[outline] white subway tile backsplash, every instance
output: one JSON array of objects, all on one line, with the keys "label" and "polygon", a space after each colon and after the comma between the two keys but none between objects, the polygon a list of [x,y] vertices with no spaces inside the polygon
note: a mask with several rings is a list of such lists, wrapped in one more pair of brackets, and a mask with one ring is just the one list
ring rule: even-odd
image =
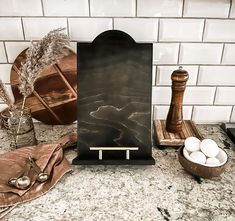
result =
[{"label": "white subway tile backsplash", "polygon": [[0,78],[3,82],[4,83],[10,83],[10,74],[12,65],[10,64],[0,64]]},{"label": "white subway tile backsplash", "polygon": [[[23,22],[25,35],[26,40],[38,40],[42,38],[44,36],[50,31],[57,28],[67,28],[67,23],[65,18],[23,18]],[[68,30],[65,30],[65,34],[67,31]]]},{"label": "white subway tile backsplash", "polygon": [[22,0],[24,1],[18,0],[0,0],[0,16],[41,16],[43,15],[42,10],[41,0]]},{"label": "white subway tile backsplash", "polygon": [[184,12],[183,16],[186,17],[209,17],[224,18],[228,17],[229,10],[230,6],[230,0],[213,0],[213,2],[210,0],[185,0],[184,7]]},{"label": "white subway tile backsplash", "polygon": [[23,34],[21,20],[20,18],[6,18],[2,17],[1,19],[0,17],[0,40],[22,40],[24,39]]},{"label": "white subway tile backsplash", "polygon": [[235,87],[218,87],[216,93],[215,104],[222,105],[235,105]]},{"label": "white subway tile backsplash", "polygon": [[201,66],[199,70],[198,85],[218,85],[235,86],[235,66]]},{"label": "white subway tile backsplash", "polygon": [[231,106],[195,106],[194,109],[192,119],[193,120],[199,123],[205,123],[222,122],[228,122],[229,120],[232,108]]},{"label": "white subway tile backsplash", "polygon": [[160,20],[159,41],[201,41],[203,32],[204,20],[202,19],[162,19]]},{"label": "white subway tile backsplash", "polygon": [[[169,106],[154,106],[154,119],[164,119],[162,120],[166,119],[169,109]],[[191,119],[192,111],[192,106],[183,106],[183,119],[185,120],[189,120]]]},{"label": "white subway tile backsplash", "polygon": [[235,20],[222,20],[210,19],[206,21],[205,31],[203,40],[209,42],[235,42]]},{"label": "white subway tile backsplash", "polygon": [[88,16],[89,14],[89,7],[88,0],[68,0],[70,1],[62,0],[43,0],[44,12],[46,16]]},{"label": "white subway tile backsplash", "polygon": [[[77,48],[77,42],[91,42],[101,33],[107,30],[118,29],[128,33],[135,41],[153,43],[152,91],[155,116],[159,119],[166,119],[171,97],[171,73],[181,65],[189,74],[189,78],[184,96],[184,119],[190,119],[193,111],[193,117],[196,122],[209,122],[228,121],[231,115],[231,121],[235,122],[235,43],[235,0],[137,0],[15,0],[0,0],[0,77],[6,83],[10,84],[10,73],[13,62],[19,53],[30,45],[29,40],[39,40],[51,30],[60,27],[65,27],[71,39],[71,47],[75,52]],[[232,116],[231,114],[232,106],[234,106]],[[3,103],[0,102],[0,109]]]},{"label": "white subway tile backsplash", "polygon": [[3,42],[0,42],[0,63],[6,63],[7,61],[5,51]]},{"label": "white subway tile backsplash", "polygon": [[221,59],[223,46],[222,44],[196,43],[182,43],[181,45],[180,52],[180,56],[179,63],[182,64],[219,64]]},{"label": "white subway tile backsplash", "polygon": [[235,44],[225,44],[224,51],[223,55],[222,64],[228,64],[235,65]]},{"label": "white subway tile backsplash", "polygon": [[[185,93],[184,96],[183,104],[192,105],[190,104],[204,105],[209,104],[213,104],[214,97],[215,93],[215,87],[186,87]],[[152,103],[155,104],[170,104],[171,94],[171,87],[153,87],[152,96]]]},{"label": "white subway tile backsplash", "polygon": [[[158,19],[142,18],[122,18],[118,19],[114,19],[114,29],[121,30],[129,34],[135,41],[140,42],[148,42],[157,41],[158,29]],[[141,26],[141,30],[140,32],[140,28]]]},{"label": "white subway tile backsplash", "polygon": [[72,40],[85,41],[89,41],[87,42],[93,41],[96,36],[105,31],[112,29],[112,19],[110,18],[69,18],[69,24],[70,36]]},{"label": "white subway tile backsplash", "polygon": [[13,63],[16,58],[22,51],[30,46],[30,42],[5,42],[6,49],[9,62],[12,63]]},{"label": "white subway tile backsplash", "polygon": [[155,43],[157,44],[153,44],[153,62],[156,64],[177,64],[178,56],[179,47],[179,43]]},{"label": "white subway tile backsplash", "polygon": [[231,116],[231,120],[230,121],[234,123],[235,123],[235,108],[233,107],[232,115]]},{"label": "white subway tile backsplash", "polygon": [[[178,69],[180,67],[178,66],[157,66],[157,72],[156,81],[156,85],[171,85],[172,81],[171,80],[171,75],[173,72],[173,71]],[[189,74],[189,78],[187,82],[187,85],[196,85],[198,69],[198,66],[184,66],[183,69],[187,71]]]},{"label": "white subway tile backsplash", "polygon": [[105,17],[105,16],[109,17],[113,16],[118,17],[124,17],[126,16],[131,17],[135,16],[135,7],[136,9],[135,2],[137,1],[133,0],[90,0],[91,14],[91,16],[100,16]]},{"label": "white subway tile backsplash", "polygon": [[137,0],[137,16],[146,17],[181,17],[182,13],[183,0],[141,0]]}]

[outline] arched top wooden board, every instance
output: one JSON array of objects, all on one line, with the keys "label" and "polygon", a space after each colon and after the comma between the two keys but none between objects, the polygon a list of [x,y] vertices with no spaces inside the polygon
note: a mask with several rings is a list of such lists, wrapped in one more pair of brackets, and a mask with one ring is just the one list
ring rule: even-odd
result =
[{"label": "arched top wooden board", "polygon": [[92,43],[78,43],[77,48],[79,52],[78,67],[79,65],[78,85],[79,89],[78,94],[78,132],[79,136],[78,149],[78,157],[73,160],[73,164],[138,164],[153,165],[155,162],[152,156],[151,129],[151,106],[152,72],[152,43],[137,43],[127,34],[121,31],[115,30],[110,30],[98,35]]},{"label": "arched top wooden board", "polygon": [[[76,53],[70,50],[69,55],[65,57],[57,64],[51,66],[44,69],[40,76],[35,83],[35,90],[33,94],[26,99],[26,106],[31,108],[32,116],[39,121],[48,124],[56,125],[57,124],[69,124],[76,120],[77,116],[77,103],[76,105],[77,97],[77,58]],[[25,61],[26,55],[25,55],[27,48],[17,56],[17,57],[12,66],[11,73],[11,86],[13,94],[15,98],[15,103],[19,105],[22,103],[23,97],[19,92],[18,85],[19,82],[18,77],[18,73],[21,66],[21,63]]]}]

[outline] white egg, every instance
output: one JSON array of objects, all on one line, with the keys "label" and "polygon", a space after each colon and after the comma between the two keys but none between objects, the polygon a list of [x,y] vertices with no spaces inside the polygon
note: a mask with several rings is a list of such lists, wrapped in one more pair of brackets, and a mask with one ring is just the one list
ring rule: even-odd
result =
[{"label": "white egg", "polygon": [[190,155],[190,156],[194,162],[200,163],[201,164],[205,164],[206,160],[206,157],[202,152],[198,151],[194,151],[196,152],[192,152]]},{"label": "white egg", "polygon": [[184,143],[185,145],[186,150],[190,152],[192,152],[200,150],[200,140],[198,138],[194,137],[188,137],[185,141]]},{"label": "white egg", "polygon": [[212,157],[214,158],[209,158],[206,160],[206,164],[211,165],[216,165],[220,164],[220,161],[216,158]]},{"label": "white egg", "polygon": [[208,157],[212,158],[217,156],[219,152],[219,149],[215,141],[214,141],[210,139],[205,139],[201,141],[200,147],[201,151]]}]

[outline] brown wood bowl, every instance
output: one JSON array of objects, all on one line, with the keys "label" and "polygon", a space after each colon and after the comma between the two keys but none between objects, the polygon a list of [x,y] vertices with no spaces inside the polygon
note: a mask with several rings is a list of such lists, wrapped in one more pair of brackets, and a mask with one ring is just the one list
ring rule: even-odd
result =
[{"label": "brown wood bowl", "polygon": [[224,171],[226,167],[226,165],[228,161],[228,157],[227,156],[227,160],[223,165],[215,167],[209,167],[199,164],[196,163],[189,160],[184,157],[183,152],[184,145],[180,147],[178,151],[178,159],[183,168],[188,172],[193,175],[204,178],[211,179],[209,178],[220,176]]},{"label": "brown wood bowl", "polygon": [[[26,106],[30,108],[33,118],[46,124],[54,125],[61,124],[59,125],[69,124],[73,122],[77,119],[77,56],[75,52],[69,49],[69,54],[61,59],[59,63],[55,64],[44,69],[35,83],[35,89],[32,95],[29,96],[26,100]],[[21,106],[22,104],[23,98],[19,91],[18,87],[19,81],[19,77],[18,73],[22,65],[26,58],[26,54],[27,48],[18,55],[12,66],[11,73],[11,84],[12,92],[14,96],[16,105]]]}]

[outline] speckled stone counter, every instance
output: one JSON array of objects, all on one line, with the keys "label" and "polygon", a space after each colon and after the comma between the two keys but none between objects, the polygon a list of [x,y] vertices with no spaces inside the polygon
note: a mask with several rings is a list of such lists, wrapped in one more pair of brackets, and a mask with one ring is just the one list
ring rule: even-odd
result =
[{"label": "speckled stone counter", "polygon": [[[43,196],[30,202],[20,205],[8,214],[4,220],[15,221],[22,221],[26,220],[35,221],[45,221],[49,220],[62,221],[83,221],[96,221],[100,220],[105,221],[124,220],[147,221],[154,220],[158,221],[165,220],[187,220],[197,221],[206,220],[217,221],[235,221],[235,148],[232,143],[218,125],[199,125],[199,128],[206,138],[211,138],[218,142],[219,146],[225,148],[229,156],[229,161],[225,173],[220,177],[210,180],[201,179],[201,183],[183,170],[177,159],[177,154],[175,150],[170,148],[165,150],[153,149],[153,155],[156,160],[156,166],[73,166],[74,171],[70,174],[68,174],[57,184],[55,188]],[[53,142],[63,135],[76,130],[76,125],[64,126],[48,126],[36,123],[35,128],[38,140],[41,142]],[[5,131],[1,130],[0,135],[1,142],[0,147],[1,153],[9,150],[9,140]],[[66,152],[67,157],[70,161],[77,155],[73,149]]]}]

